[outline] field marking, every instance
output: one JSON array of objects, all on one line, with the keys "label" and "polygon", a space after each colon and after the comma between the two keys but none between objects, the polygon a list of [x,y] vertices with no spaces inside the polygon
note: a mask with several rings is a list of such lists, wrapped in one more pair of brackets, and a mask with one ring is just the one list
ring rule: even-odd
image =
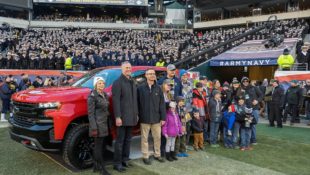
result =
[{"label": "field marking", "polygon": [[66,170],[71,173],[75,173],[74,172],[62,165],[62,164],[55,160],[51,157],[44,153],[40,152],[41,154],[45,155],[48,159],[52,160],[52,161]]}]

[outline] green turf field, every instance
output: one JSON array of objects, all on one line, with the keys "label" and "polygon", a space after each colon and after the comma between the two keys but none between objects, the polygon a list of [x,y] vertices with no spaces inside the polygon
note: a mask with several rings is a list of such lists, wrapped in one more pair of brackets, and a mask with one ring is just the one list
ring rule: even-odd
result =
[{"label": "green turf field", "polygon": [[[225,174],[230,175],[234,174],[241,175],[280,174],[290,174],[303,175],[310,174],[310,129],[306,128],[296,128],[286,127],[282,129],[272,128],[262,124],[258,126],[258,140],[259,144],[255,146],[253,151],[242,152],[238,150],[224,149],[226,148],[210,148],[207,146],[206,152],[197,152],[193,151],[189,152],[190,158],[182,158],[177,162],[161,164],[155,162],[150,166],[144,166],[141,160],[134,160],[135,168],[125,173],[134,175],[145,174],[149,175],[156,174],[161,174],[178,175],[182,174],[221,175]],[[38,152],[27,149],[21,145],[10,140],[8,135],[7,128],[2,128],[0,131],[0,175],[20,175],[24,174],[39,175],[51,175],[55,174],[60,175],[79,174],[83,175],[94,174],[89,170],[79,173],[72,173],[57,164],[42,154]],[[114,174],[119,174],[112,171],[112,167],[107,168]]]},{"label": "green turf field", "polygon": [[261,167],[267,168],[273,170],[287,174],[291,174],[302,175],[310,174],[310,129],[306,128],[299,128],[285,127],[281,129],[268,127],[267,125],[258,125],[258,145],[254,146],[254,150],[252,151],[243,152],[235,150],[221,149],[212,149],[210,148],[208,152],[236,160],[244,162]]}]

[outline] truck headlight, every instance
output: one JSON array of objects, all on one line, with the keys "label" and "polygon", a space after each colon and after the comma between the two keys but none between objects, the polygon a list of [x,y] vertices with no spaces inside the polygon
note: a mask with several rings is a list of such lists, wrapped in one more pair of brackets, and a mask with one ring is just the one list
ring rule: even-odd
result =
[{"label": "truck headlight", "polygon": [[61,102],[50,102],[46,103],[39,103],[39,108],[48,108],[46,109],[55,108],[59,108],[61,104],[59,103]]}]

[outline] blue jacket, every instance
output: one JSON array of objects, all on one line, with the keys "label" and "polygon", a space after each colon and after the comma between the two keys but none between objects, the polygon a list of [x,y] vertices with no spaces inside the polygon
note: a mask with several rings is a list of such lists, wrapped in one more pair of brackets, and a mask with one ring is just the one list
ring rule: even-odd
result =
[{"label": "blue jacket", "polygon": [[223,115],[223,121],[224,125],[228,130],[232,130],[234,125],[235,119],[236,121],[236,116],[235,112],[231,112],[225,111]]},{"label": "blue jacket", "polygon": [[11,90],[8,83],[4,83],[0,88],[0,95],[1,99],[10,99],[12,95],[14,92],[15,91]]},{"label": "blue jacket", "polygon": [[[183,87],[181,82],[176,76],[172,79],[174,79],[174,99],[176,99],[176,97],[181,96],[182,96],[182,91]],[[166,76],[162,77],[164,78],[159,79],[157,83],[159,84],[157,85],[162,85],[164,81],[165,80],[169,78]]]}]

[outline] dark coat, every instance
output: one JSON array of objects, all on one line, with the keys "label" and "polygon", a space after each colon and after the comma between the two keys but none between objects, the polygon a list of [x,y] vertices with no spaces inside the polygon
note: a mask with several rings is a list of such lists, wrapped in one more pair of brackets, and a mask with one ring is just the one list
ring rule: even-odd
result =
[{"label": "dark coat", "polygon": [[7,58],[2,58],[0,61],[0,68],[2,69],[6,69],[7,67],[7,60],[8,62]]},{"label": "dark coat", "polygon": [[290,86],[292,87],[289,87],[286,93],[285,100],[285,105],[286,103],[291,104],[298,105],[302,105],[302,100],[303,94],[302,89],[298,86],[294,87]]},{"label": "dark coat", "polygon": [[98,130],[98,137],[104,137],[108,135],[109,134],[108,130],[108,126],[109,106],[109,102],[108,97],[106,93],[104,93],[104,96],[100,95],[96,90],[93,90],[88,97],[87,103],[88,105],[88,110],[89,128],[89,132],[90,137],[91,135],[92,130]]},{"label": "dark coat", "polygon": [[52,70],[56,69],[55,68],[55,58],[47,58],[47,69]]},{"label": "dark coat", "polygon": [[112,88],[112,97],[114,114],[115,118],[121,118],[122,120],[122,126],[133,126],[137,125],[138,119],[138,107],[137,88],[135,82],[131,79],[127,79],[123,74],[113,83]]},{"label": "dark coat", "polygon": [[11,99],[12,94],[15,92],[15,89],[11,87],[12,84],[6,82],[2,84],[0,88],[0,95],[1,99]]},{"label": "dark coat", "polygon": [[37,67],[37,60],[35,59],[30,59],[29,62],[29,69],[36,69]]},{"label": "dark coat", "polygon": [[141,123],[149,124],[153,124],[158,123],[161,121],[165,121],[166,115],[166,109],[164,96],[160,86],[156,85],[157,84],[152,85],[150,90],[148,83],[145,83],[138,88],[138,96],[139,114],[139,118]]},{"label": "dark coat", "polygon": [[25,56],[21,56],[21,63],[22,69],[28,69],[29,67],[29,57],[27,56],[23,57]]},{"label": "dark coat", "polygon": [[56,66],[56,70],[64,70],[65,59],[62,57],[58,58],[57,56],[56,60],[56,64],[55,62]]},{"label": "dark coat", "polygon": [[[272,96],[270,103],[278,105],[281,107],[284,105],[284,97],[285,99],[284,93],[284,89],[282,87],[278,86],[276,87],[275,87],[273,91],[270,92],[271,98]],[[268,93],[267,95],[269,95]]]},{"label": "dark coat", "polygon": [[227,110],[229,105],[232,103],[232,92],[229,88],[228,90],[224,90],[220,93],[222,94],[222,99],[221,97],[223,106],[223,111]]},{"label": "dark coat", "polygon": [[199,119],[193,118],[191,121],[191,125],[193,133],[202,133],[204,130],[204,125],[205,127],[204,122],[204,120],[200,117]]},{"label": "dark coat", "polygon": [[250,86],[244,87],[241,88],[244,89],[245,93],[245,101],[246,105],[253,108],[253,110],[258,110],[259,108],[259,102],[257,105],[253,106],[252,102],[255,100],[258,100],[256,101],[261,102],[263,99],[264,95],[260,90],[258,87],[249,85]]},{"label": "dark coat", "polygon": [[208,106],[209,108],[209,113],[211,121],[218,122],[219,122],[223,119],[222,118],[223,115],[221,111],[222,109],[222,105],[221,101],[219,101],[219,105],[220,113],[217,113],[216,109],[217,103],[215,99],[214,98],[210,98]]},{"label": "dark coat", "polygon": [[[237,121],[241,124],[241,128],[250,128],[257,123],[257,122],[255,118],[252,114],[247,114],[244,112],[240,113],[236,113],[236,121]],[[247,121],[246,119],[251,119],[251,122],[249,122],[249,125],[246,125]]]}]

